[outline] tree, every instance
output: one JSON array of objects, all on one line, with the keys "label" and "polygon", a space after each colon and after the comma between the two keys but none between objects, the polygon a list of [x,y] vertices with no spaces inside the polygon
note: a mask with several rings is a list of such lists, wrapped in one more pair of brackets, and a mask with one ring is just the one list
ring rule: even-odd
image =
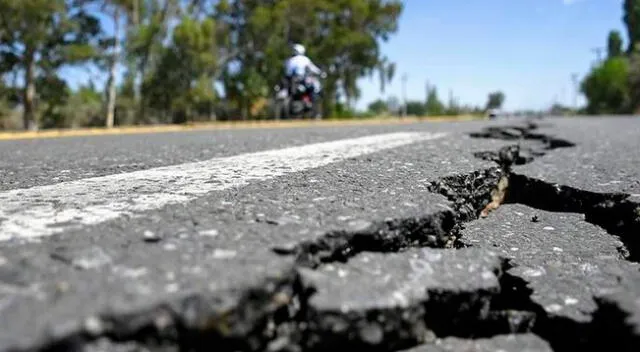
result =
[{"label": "tree", "polygon": [[387,103],[380,99],[379,99],[372,102],[368,105],[368,111],[376,115],[379,115],[384,113],[388,111],[387,107]]},{"label": "tree", "polygon": [[220,47],[226,53],[232,55],[231,64],[227,66],[224,73],[224,89],[228,99],[233,100],[245,119],[252,96],[244,89],[253,84],[264,84],[264,87],[255,87],[254,93],[265,94],[282,76],[282,64],[290,52],[289,45],[295,42],[306,44],[309,56],[329,74],[323,85],[324,112],[333,111],[337,96],[341,96],[349,106],[361,93],[356,83],[359,78],[379,72],[381,79],[381,89],[393,76],[395,66],[381,55],[379,45],[397,30],[397,20],[403,8],[401,1],[375,0],[289,0],[273,1],[239,0],[234,1],[220,0],[214,12],[220,33]]},{"label": "tree", "polygon": [[82,6],[86,1],[44,0],[0,0],[0,27],[0,60],[11,65],[10,70],[17,70],[22,72],[23,78],[22,96],[23,110],[23,128],[37,128],[36,111],[37,81],[40,76],[52,77],[61,66],[76,63],[87,60],[94,55],[90,41],[100,33],[99,21],[93,16],[88,14]]},{"label": "tree", "polygon": [[103,7],[106,16],[110,17],[113,23],[113,36],[110,41],[111,43],[111,53],[107,55],[108,77],[105,88],[107,97],[105,105],[106,125],[107,128],[112,128],[115,123],[115,114],[117,90],[116,83],[116,78],[118,71],[118,66],[121,60],[122,50],[122,38],[125,34],[121,27],[129,19],[133,20],[132,16],[137,16],[138,4],[139,0],[104,0]]},{"label": "tree", "polygon": [[399,99],[395,96],[390,96],[387,100],[386,105],[387,103],[387,110],[392,114],[396,115],[400,113],[402,106]]},{"label": "tree", "polygon": [[40,127],[47,128],[60,128],[65,127],[66,123],[64,115],[61,110],[67,105],[70,94],[70,90],[66,82],[62,79],[55,75],[44,75],[37,78],[35,85],[40,87],[38,97],[39,102],[38,104],[41,111],[40,118],[38,122]]},{"label": "tree", "polygon": [[387,84],[391,83],[395,75],[396,67],[395,63],[389,61],[387,57],[383,57],[379,62],[377,67],[379,75],[379,80],[381,93],[384,93]]},{"label": "tree", "polygon": [[121,10],[117,7],[113,9],[114,36],[113,53],[111,58],[109,75],[106,88],[107,92],[106,113],[106,127],[111,129],[114,125],[115,119],[116,93],[116,78],[120,52],[121,48],[120,43],[120,25],[121,19],[120,14]]},{"label": "tree", "polygon": [[572,113],[572,109],[571,108],[558,103],[554,103],[549,110],[549,114],[556,116],[568,115]]},{"label": "tree", "polygon": [[628,37],[629,41],[628,49],[628,53],[633,53],[635,49],[640,41],[640,23],[637,22],[640,21],[640,1],[634,0],[624,0],[623,7],[623,20],[627,28]]},{"label": "tree", "polygon": [[64,127],[99,126],[104,124],[104,116],[103,95],[91,82],[87,85],[81,86],[76,90],[68,93],[67,102],[61,109],[61,115],[64,115],[63,118]]},{"label": "tree", "polygon": [[193,110],[210,107],[216,94],[213,87],[216,68],[216,56],[215,21],[210,18],[202,20],[197,20],[185,16],[178,25],[174,28],[172,41],[170,47],[165,50],[156,72],[145,87],[147,103],[152,108],[169,113],[169,121],[175,123],[185,122],[191,117]]},{"label": "tree", "polygon": [[[270,85],[276,83],[283,74],[282,64],[290,51],[287,46],[287,39],[284,35],[289,19],[289,7],[292,1],[267,2],[252,0],[245,0],[233,1],[222,0],[217,3],[214,13],[217,31],[219,65],[224,69],[221,71],[222,81],[227,100],[231,102],[240,113],[243,119],[251,117],[252,107],[252,102],[268,95]],[[304,17],[309,10],[301,10],[300,16]]]},{"label": "tree", "polygon": [[621,33],[618,31],[614,30],[609,33],[607,44],[607,50],[608,58],[612,58],[617,57],[623,55],[623,41]]},{"label": "tree", "polygon": [[631,112],[636,113],[640,113],[640,47],[629,57],[629,82],[630,104]]},{"label": "tree", "polygon": [[623,19],[626,26],[629,40],[628,52],[629,60],[629,79],[630,101],[630,110],[636,113],[640,112],[640,22],[640,2],[636,0],[625,0],[623,5],[624,11],[624,15]]},{"label": "tree", "polygon": [[581,90],[588,100],[587,113],[592,114],[619,114],[628,112],[630,107],[629,70],[628,59],[621,57],[606,60],[596,67],[585,78],[581,85]]},{"label": "tree", "polygon": [[[0,0],[0,78],[10,91],[18,87],[21,94],[17,102],[24,107],[24,126],[96,125],[95,99],[85,100],[63,84],[60,74],[62,66],[90,67],[84,64],[89,61],[107,77],[105,86],[94,90],[101,94],[100,124],[110,127],[122,123],[178,122],[198,118],[213,118],[215,111],[248,119],[264,117],[264,106],[273,93],[272,86],[281,80],[283,62],[290,54],[290,45],[295,42],[305,43],[309,56],[329,74],[323,82],[322,110],[325,114],[338,113],[346,116],[361,92],[357,82],[362,77],[378,77],[381,93],[395,75],[395,64],[382,54],[380,46],[396,32],[403,4],[398,0],[69,0]],[[91,119],[84,119],[65,106],[85,101]],[[217,99],[220,84],[225,104]],[[120,75],[124,78],[121,85],[116,84]]]},{"label": "tree", "polygon": [[436,116],[444,114],[445,107],[441,100],[439,99],[436,87],[428,87],[427,97],[425,104],[425,112],[430,115],[434,115]]},{"label": "tree", "polygon": [[126,79],[132,81],[128,84],[133,85],[134,100],[139,103],[138,120],[147,121],[146,107],[149,100],[147,96],[149,84],[155,73],[151,69],[157,67],[162,59],[165,49],[164,45],[170,32],[169,23],[178,12],[179,0],[133,0],[130,4],[131,8],[127,41],[126,53],[128,64]]},{"label": "tree", "polygon": [[426,108],[424,103],[420,101],[408,101],[406,104],[406,109],[407,115],[420,116],[424,116],[426,112]]},{"label": "tree", "polygon": [[505,96],[503,92],[499,91],[495,91],[497,92],[493,92],[488,95],[488,100],[486,105],[486,109],[488,110],[493,109],[501,109],[503,105],[505,100]]},{"label": "tree", "polygon": [[6,122],[8,116],[11,112],[11,108],[9,100],[11,94],[10,89],[11,88],[6,86],[4,80],[0,79],[0,129],[6,128],[7,123]]},{"label": "tree", "polygon": [[448,103],[445,110],[445,114],[453,116],[458,115],[461,113],[462,108],[458,102],[454,97],[452,92],[450,92],[450,95]]}]

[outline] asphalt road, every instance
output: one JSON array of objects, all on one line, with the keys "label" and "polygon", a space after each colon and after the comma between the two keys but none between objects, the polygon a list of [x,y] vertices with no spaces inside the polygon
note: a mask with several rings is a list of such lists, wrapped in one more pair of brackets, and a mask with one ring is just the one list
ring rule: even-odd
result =
[{"label": "asphalt road", "polygon": [[356,127],[210,131],[0,142],[0,351],[322,351],[333,349],[432,351],[511,351],[636,350],[640,337],[640,118],[537,119],[533,125],[521,120]]}]

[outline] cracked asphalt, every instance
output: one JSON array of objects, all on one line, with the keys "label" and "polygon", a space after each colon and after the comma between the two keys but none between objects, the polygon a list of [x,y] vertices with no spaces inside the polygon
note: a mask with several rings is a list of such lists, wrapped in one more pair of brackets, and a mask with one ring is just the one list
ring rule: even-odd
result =
[{"label": "cracked asphalt", "polygon": [[[145,210],[142,216],[124,216],[39,238],[14,238],[0,243],[0,351],[319,351],[361,348],[377,351],[550,351],[598,350],[636,351],[640,339],[640,119],[607,117],[451,123],[425,123],[389,126],[218,131],[0,142],[0,196],[22,189],[80,182],[84,179],[272,150],[400,132],[445,134],[440,138],[420,140],[268,179],[254,179],[246,185],[211,191],[198,197]],[[13,216],[0,206],[0,224]]]}]

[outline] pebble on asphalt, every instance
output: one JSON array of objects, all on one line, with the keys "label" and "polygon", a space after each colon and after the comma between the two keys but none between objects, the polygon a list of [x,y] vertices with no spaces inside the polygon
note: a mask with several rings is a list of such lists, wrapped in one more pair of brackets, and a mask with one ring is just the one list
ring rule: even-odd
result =
[{"label": "pebble on asphalt", "polygon": [[162,240],[161,236],[154,232],[149,230],[145,230],[143,234],[143,238],[145,242],[153,243],[158,242]]}]

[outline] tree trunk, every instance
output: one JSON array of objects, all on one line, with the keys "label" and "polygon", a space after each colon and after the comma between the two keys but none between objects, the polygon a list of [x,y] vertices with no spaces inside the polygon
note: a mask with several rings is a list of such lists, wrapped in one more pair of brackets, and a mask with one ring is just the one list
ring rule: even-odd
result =
[{"label": "tree trunk", "polygon": [[23,92],[23,126],[25,130],[33,129],[33,130],[37,129],[37,124],[35,118],[35,98],[36,94],[35,77],[35,55],[34,50],[28,49],[26,54],[25,71],[25,84]]},{"label": "tree trunk", "polygon": [[323,118],[326,118],[331,116],[335,109],[336,95],[336,90],[335,83],[331,82],[327,82],[327,83],[323,88],[323,98],[321,102],[322,106],[322,110]]},{"label": "tree trunk", "polygon": [[118,9],[116,9],[113,16],[114,24],[114,39],[113,54],[107,86],[107,90],[106,119],[106,128],[113,128],[115,119],[116,91],[116,83],[117,67],[119,60],[120,49],[119,13]]},{"label": "tree trunk", "polygon": [[156,40],[158,35],[164,35],[166,30],[165,26],[167,19],[171,18],[174,11],[174,7],[172,1],[165,1],[164,5],[160,13],[160,16],[158,20],[158,29],[153,33],[145,44],[144,52],[140,61],[138,68],[138,89],[137,89],[140,108],[140,116],[144,121],[148,120],[146,115],[147,113],[145,94],[143,87],[147,71],[147,67],[151,58],[154,41]]},{"label": "tree trunk", "polygon": [[208,111],[209,120],[212,121],[216,121],[217,119],[217,115],[216,115],[214,103],[210,102],[209,104]]},{"label": "tree trunk", "polygon": [[140,24],[140,7],[139,0],[133,0],[133,11],[131,23],[132,22],[135,28],[136,27]]},{"label": "tree trunk", "polygon": [[247,98],[241,98],[242,100],[241,111],[240,109],[241,118],[244,122],[245,121],[248,119],[249,112],[250,106],[249,108],[249,103]]}]

